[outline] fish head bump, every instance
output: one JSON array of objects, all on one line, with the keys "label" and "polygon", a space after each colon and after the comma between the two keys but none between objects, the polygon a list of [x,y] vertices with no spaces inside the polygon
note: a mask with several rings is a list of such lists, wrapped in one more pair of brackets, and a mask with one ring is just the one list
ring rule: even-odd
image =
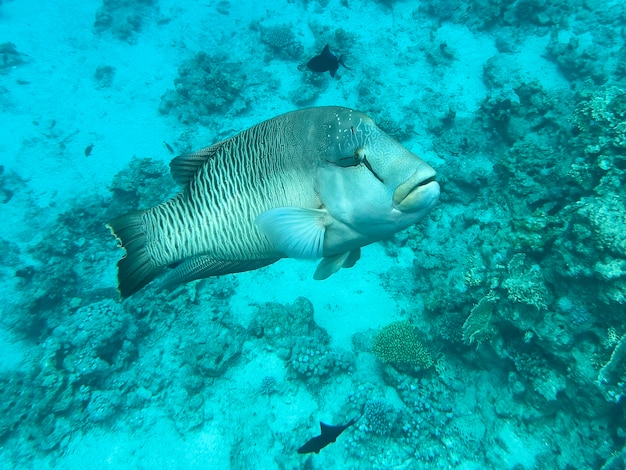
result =
[{"label": "fish head bump", "polygon": [[321,166],[318,174],[319,196],[329,213],[338,223],[328,227],[325,243],[325,253],[341,252],[385,238],[416,223],[426,215],[438,201],[440,192],[439,184],[434,180],[436,173],[434,169],[383,131],[365,114],[345,108],[338,108],[333,119],[327,125],[327,143],[325,161]]}]

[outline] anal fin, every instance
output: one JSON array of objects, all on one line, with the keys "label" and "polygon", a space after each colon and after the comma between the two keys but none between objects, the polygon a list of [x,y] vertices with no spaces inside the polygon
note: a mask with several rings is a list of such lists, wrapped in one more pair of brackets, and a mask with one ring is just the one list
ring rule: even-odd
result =
[{"label": "anal fin", "polygon": [[256,260],[234,261],[217,260],[209,256],[197,256],[185,260],[167,273],[161,279],[161,285],[166,288],[172,288],[179,284],[209,277],[253,270],[263,267],[278,261],[279,258],[262,259]]}]

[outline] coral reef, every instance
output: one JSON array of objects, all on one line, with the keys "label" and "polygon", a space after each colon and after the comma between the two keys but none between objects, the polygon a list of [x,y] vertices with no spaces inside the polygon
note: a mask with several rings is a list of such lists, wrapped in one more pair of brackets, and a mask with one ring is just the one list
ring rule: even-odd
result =
[{"label": "coral reef", "polygon": [[210,55],[204,52],[198,52],[191,58],[182,63],[178,70],[179,76],[174,80],[175,88],[166,92],[161,98],[159,109],[160,114],[174,114],[182,124],[197,123],[210,126],[212,118],[217,114],[232,116],[242,113],[247,110],[250,104],[254,99],[254,87],[262,84],[268,89],[275,89],[277,85],[275,80],[266,72],[259,71],[255,73],[254,84],[241,65],[230,61],[226,55]]},{"label": "coral reef", "polygon": [[156,205],[175,193],[178,189],[170,174],[169,169],[161,162],[153,159],[133,157],[130,161],[128,167],[123,169],[114,176],[110,186],[112,197],[111,206],[115,207],[116,212],[120,213]]},{"label": "coral reef", "polygon": [[597,68],[597,62],[599,58],[599,51],[594,47],[584,48],[580,46],[580,40],[575,36],[570,37],[567,43],[560,42],[557,30],[553,30],[551,36],[550,42],[546,48],[549,56],[558,64],[562,72],[572,81],[583,80],[590,78],[598,84],[604,83],[606,76],[602,69]]},{"label": "coral reef", "polygon": [[112,377],[125,371],[137,355],[136,345],[139,328],[134,317],[110,300],[105,300],[76,309],[71,318],[61,320],[31,358],[32,365],[26,372],[2,373],[2,388],[4,408],[0,439],[6,439],[9,431],[18,436],[35,436],[40,449],[48,451],[64,447],[77,426],[83,426],[87,422],[102,423],[111,419],[119,409],[123,401],[121,393],[111,382]]},{"label": "coral reef", "polygon": [[268,303],[261,307],[251,322],[248,329],[255,337],[262,339],[271,345],[279,357],[287,362],[290,372],[294,378],[303,380],[307,387],[317,390],[324,381],[339,374],[352,372],[354,358],[347,352],[333,350],[328,345],[330,339],[327,332],[315,323],[313,306],[307,298],[299,297],[290,305],[285,305],[274,303]]},{"label": "coral reef", "polygon": [[[1,278],[12,291],[1,323],[23,357],[18,366],[0,369],[0,443],[14,467],[33,467],[32,455],[49,455],[52,462],[70,452],[79,435],[97,428],[116,433],[121,427],[139,433],[163,419],[185,439],[217,432],[234,468],[261,466],[261,456],[284,469],[311,465],[312,460],[293,461],[293,451],[317,428],[319,420],[361,417],[315,465],[343,462],[369,468],[614,468],[625,466],[626,305],[626,121],[624,5],[560,0],[482,0],[474,3],[431,0],[415,6],[386,0],[359,6],[394,20],[390,45],[407,45],[395,56],[375,50],[358,34],[318,17],[297,29],[279,19],[264,20],[236,32],[262,51],[259,61],[243,65],[215,48],[182,61],[173,89],[164,94],[159,111],[185,124],[209,125],[215,130],[258,104],[260,113],[292,102],[299,106],[345,98],[371,114],[384,130],[433,154],[442,188],[441,203],[424,222],[382,242],[393,266],[372,280],[398,304],[397,315],[408,320],[392,323],[373,333],[365,326],[342,345],[315,321],[314,302],[300,296],[292,302],[250,305],[254,317],[248,324],[235,299],[241,276],[221,276],[162,291],[151,288],[119,304],[113,285],[113,266],[120,253],[103,222],[125,211],[153,205],[178,190],[162,162],[136,157],[113,179],[108,196],[80,196],[62,206],[23,204],[25,225],[32,232],[25,243],[3,235]],[[456,30],[475,37],[487,50],[473,106],[458,98],[459,91],[408,76],[425,68],[443,81],[466,65],[463,48],[445,36]],[[96,29],[130,42],[158,9],[155,1],[105,1],[97,14]],[[354,67],[337,80],[294,68],[328,44]],[[77,132],[51,119],[35,118],[32,123],[38,139],[50,144],[50,158],[63,157]],[[0,165],[0,202],[7,211],[19,209],[31,190],[27,180]],[[9,42],[0,46],[4,54],[2,100],[11,95],[9,70],[30,60]],[[405,101],[390,99],[388,75],[381,65],[400,73],[416,94]],[[104,65],[86,72],[98,89],[118,84],[113,66]],[[235,3],[219,2],[208,9],[214,14],[236,17]],[[534,40],[544,53],[539,66],[527,62]],[[279,84],[277,70],[261,71],[262,63],[294,72]],[[303,3],[318,14],[328,6],[326,0]],[[280,90],[280,99],[263,109],[260,100]],[[186,126],[182,140],[190,140],[198,126]]]},{"label": "coral reef", "polygon": [[[477,2],[454,2],[450,0],[431,0],[420,5],[420,10],[438,19],[439,22],[447,22],[461,23],[476,31],[487,30],[492,30],[497,28],[514,27],[526,29],[546,29],[550,27],[567,25],[570,17],[582,4],[581,0],[575,1],[560,0],[553,2],[548,2],[544,0],[518,0],[514,1],[494,0],[481,0]],[[482,14],[476,14],[479,10]]]},{"label": "coral reef", "polygon": [[320,343],[319,338],[303,337],[297,339],[291,351],[291,355],[288,363],[291,371],[295,377],[302,379],[308,386],[314,389],[318,388],[321,382],[341,373],[347,373],[351,371],[353,366],[353,360],[352,355],[344,352],[331,350],[324,342]]}]

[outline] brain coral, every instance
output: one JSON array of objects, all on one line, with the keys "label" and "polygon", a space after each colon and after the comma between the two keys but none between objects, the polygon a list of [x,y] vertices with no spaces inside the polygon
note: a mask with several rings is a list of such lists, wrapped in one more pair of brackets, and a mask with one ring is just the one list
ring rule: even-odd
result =
[{"label": "brain coral", "polygon": [[373,339],[372,350],[375,356],[384,363],[390,363],[395,366],[408,366],[412,368],[417,367],[422,369],[429,368],[433,363],[432,359],[429,353],[418,339],[416,328],[407,321],[398,321],[390,324],[382,328]]}]

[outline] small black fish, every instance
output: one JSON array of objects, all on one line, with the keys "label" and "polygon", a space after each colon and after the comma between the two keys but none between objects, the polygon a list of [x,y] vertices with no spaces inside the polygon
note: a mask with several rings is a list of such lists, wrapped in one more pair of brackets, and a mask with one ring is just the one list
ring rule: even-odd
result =
[{"label": "small black fish", "polygon": [[338,58],[330,52],[329,45],[326,45],[320,54],[314,57],[310,60],[306,64],[309,69],[315,72],[323,73],[324,72],[329,71],[331,76],[334,77],[340,64],[349,70],[351,70],[344,64],[344,55],[342,55]]},{"label": "small black fish", "polygon": [[171,145],[169,144],[165,141],[163,141],[163,143],[166,148],[171,154],[175,154],[175,152]]},{"label": "small black fish", "polygon": [[360,417],[351,419],[347,424],[334,426],[320,422],[321,435],[315,437],[306,442],[304,445],[297,450],[298,453],[303,454],[314,452],[317,453],[323,448],[328,445],[335,442],[338,436],[347,428],[353,425]]},{"label": "small black fish", "polygon": [[85,156],[88,157],[92,152],[94,145],[92,142],[91,144],[86,147],[84,151]]}]

